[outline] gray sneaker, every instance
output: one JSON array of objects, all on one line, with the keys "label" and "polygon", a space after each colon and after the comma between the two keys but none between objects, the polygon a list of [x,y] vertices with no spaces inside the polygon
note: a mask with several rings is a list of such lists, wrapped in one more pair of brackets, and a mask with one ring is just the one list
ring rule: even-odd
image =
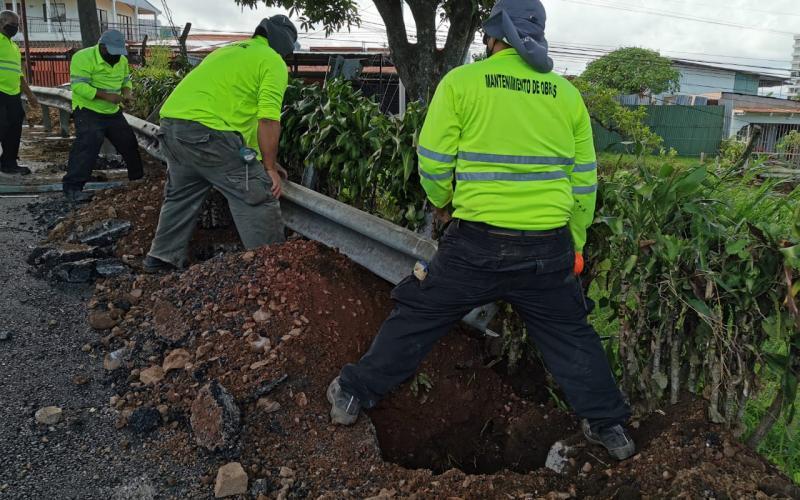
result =
[{"label": "gray sneaker", "polygon": [[634,455],[636,451],[635,443],[629,435],[621,425],[615,425],[594,430],[590,426],[586,420],[583,420],[582,425],[583,432],[587,440],[591,443],[605,447],[610,455],[614,458],[620,461],[624,460]]},{"label": "gray sneaker", "polygon": [[327,390],[327,399],[332,406],[330,414],[332,422],[341,425],[351,425],[355,423],[358,417],[361,408],[360,401],[355,397],[343,391],[340,384],[338,375],[331,383]]}]

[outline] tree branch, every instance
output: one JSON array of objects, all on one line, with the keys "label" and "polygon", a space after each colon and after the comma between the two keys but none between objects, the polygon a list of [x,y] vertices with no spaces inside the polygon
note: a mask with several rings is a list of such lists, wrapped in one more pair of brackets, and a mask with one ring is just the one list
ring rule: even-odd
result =
[{"label": "tree branch", "polygon": [[415,21],[417,36],[417,46],[424,50],[436,51],[436,15],[437,7],[439,2],[427,0],[406,0],[409,6]]},{"label": "tree branch", "polygon": [[443,56],[445,61],[458,61],[457,65],[463,60],[473,40],[481,20],[479,11],[468,1],[463,1],[459,2],[453,2],[449,16],[449,21],[450,25],[446,42],[443,49]]},{"label": "tree branch", "polygon": [[394,51],[403,52],[409,48],[409,44],[404,20],[402,0],[373,0],[373,1],[386,27],[387,36],[390,48]]}]

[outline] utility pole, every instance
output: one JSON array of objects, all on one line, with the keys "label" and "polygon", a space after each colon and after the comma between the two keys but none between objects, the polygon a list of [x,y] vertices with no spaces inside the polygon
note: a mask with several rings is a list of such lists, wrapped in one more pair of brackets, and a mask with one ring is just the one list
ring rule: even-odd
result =
[{"label": "utility pole", "polygon": [[28,26],[27,13],[26,0],[21,0],[21,15],[23,27],[23,36],[25,48],[24,49],[25,55],[26,75],[26,79],[28,82],[32,82],[32,65],[30,55],[30,44]]},{"label": "utility pole", "polygon": [[98,41],[100,36],[100,27],[97,13],[96,0],[77,0],[79,21],[83,48],[95,45]]}]

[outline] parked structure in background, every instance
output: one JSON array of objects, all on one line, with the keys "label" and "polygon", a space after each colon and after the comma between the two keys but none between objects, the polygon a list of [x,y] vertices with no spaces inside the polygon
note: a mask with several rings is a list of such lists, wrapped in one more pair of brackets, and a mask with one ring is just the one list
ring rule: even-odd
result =
[{"label": "parked structure in background", "polygon": [[790,98],[796,99],[800,98],[800,35],[794,35],[793,58],[791,76],[791,83],[789,89]]},{"label": "parked structure in background", "polygon": [[636,95],[622,96],[621,103],[631,105],[663,104],[692,105],[707,105],[706,94],[717,92],[731,92],[749,95],[758,95],[760,89],[784,85],[787,81],[788,74],[769,73],[759,72],[743,66],[704,63],[680,59],[673,59],[674,66],[681,74],[679,91],[675,93],[667,93],[651,96],[642,96]]},{"label": "parked structure in background", "polygon": [[[66,46],[80,46],[81,36],[77,0],[31,0],[27,5],[27,13],[29,36],[32,46],[52,46],[57,43]],[[162,12],[146,0],[96,0],[98,17],[101,32],[110,29],[120,30],[125,36],[128,42],[141,42],[146,34],[151,40],[173,35],[171,29],[160,25],[159,17]],[[21,1],[2,1],[4,9],[21,13]],[[22,35],[18,35],[20,42]]]}]

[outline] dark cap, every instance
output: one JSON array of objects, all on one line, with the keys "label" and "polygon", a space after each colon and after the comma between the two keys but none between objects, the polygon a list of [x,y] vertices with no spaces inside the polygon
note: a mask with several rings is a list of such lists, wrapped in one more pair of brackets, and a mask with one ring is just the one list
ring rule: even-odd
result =
[{"label": "dark cap", "polygon": [[266,32],[267,37],[270,47],[283,57],[292,54],[296,47],[296,43],[298,35],[297,29],[289,18],[283,15],[276,15],[269,18],[264,18],[258,26]]},{"label": "dark cap", "polygon": [[101,35],[98,43],[104,45],[109,54],[114,55],[127,55],[128,54],[124,35],[120,31],[114,30],[108,30]]}]

